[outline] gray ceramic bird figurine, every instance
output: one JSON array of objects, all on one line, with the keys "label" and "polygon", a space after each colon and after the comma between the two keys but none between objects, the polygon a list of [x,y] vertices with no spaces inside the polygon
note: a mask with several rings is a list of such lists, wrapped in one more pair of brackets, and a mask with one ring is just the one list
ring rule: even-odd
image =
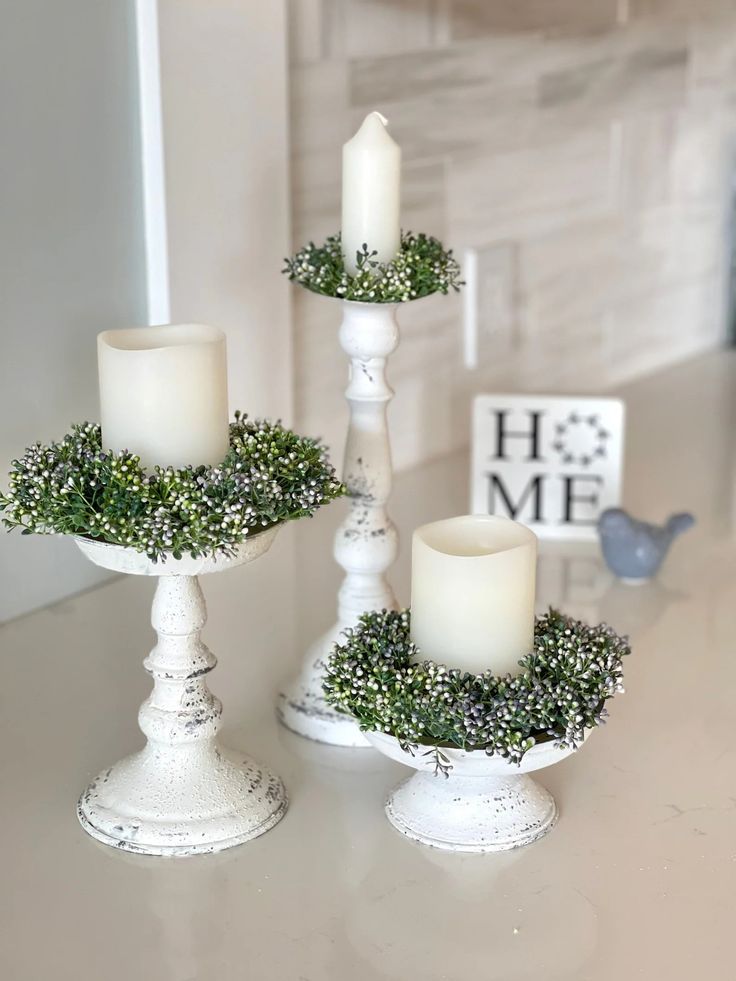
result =
[{"label": "gray ceramic bird figurine", "polygon": [[600,516],[597,525],[604,558],[608,566],[615,575],[628,582],[643,582],[655,575],[662,563],[674,539],[692,526],[696,520],[690,513],[673,514],[663,526],[656,526],[633,518],[622,508],[606,509]]}]

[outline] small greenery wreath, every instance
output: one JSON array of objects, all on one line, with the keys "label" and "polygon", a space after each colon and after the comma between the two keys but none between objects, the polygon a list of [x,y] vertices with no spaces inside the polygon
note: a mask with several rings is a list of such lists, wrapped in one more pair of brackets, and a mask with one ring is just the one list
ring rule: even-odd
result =
[{"label": "small greenery wreath", "polygon": [[231,555],[247,536],[279,523],[309,515],[345,491],[320,444],[268,421],[249,421],[238,412],[230,428],[230,449],[222,464],[179,469],[155,467],[150,473],[141,466],[139,457],[127,451],[112,452],[102,447],[100,425],[88,423],[77,425],[59,442],[29,446],[22,458],[13,462],[8,493],[0,495],[0,512],[4,512],[3,524],[10,529],[20,527],[23,533],[58,534],[79,536],[132,548],[157,561],[169,553],[178,558],[187,553],[194,557],[219,552]]},{"label": "small greenery wreath", "polygon": [[377,252],[369,252],[366,244],[356,255],[357,274],[353,276],[345,270],[340,233],[332,236],[320,247],[311,242],[286,262],[283,272],[289,274],[289,279],[316,293],[335,298],[372,303],[393,303],[404,302],[438,293],[447,294],[451,288],[458,292],[462,284],[460,267],[451,250],[446,250],[438,240],[430,236],[408,232],[402,233],[400,251],[390,263],[380,263],[375,258]]},{"label": "small greenery wreath", "polygon": [[606,716],[605,701],[623,690],[622,658],[631,652],[627,642],[606,625],[591,627],[552,610],[535,621],[534,649],[519,662],[523,669],[519,676],[494,676],[491,672],[475,675],[425,660],[410,639],[410,612],[380,612],[365,613],[356,628],[346,632],[346,640],[335,647],[328,661],[324,689],[328,704],[355,717],[361,729],[393,735],[405,750],[413,751],[419,745],[434,747],[438,768],[445,769],[441,747],[481,750],[516,763],[538,742],[552,740],[559,746],[575,748],[583,741],[585,730],[601,724]]}]

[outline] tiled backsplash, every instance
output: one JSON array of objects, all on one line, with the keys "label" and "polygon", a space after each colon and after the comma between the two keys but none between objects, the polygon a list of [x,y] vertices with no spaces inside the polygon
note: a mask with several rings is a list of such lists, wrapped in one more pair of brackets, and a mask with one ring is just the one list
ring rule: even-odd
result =
[{"label": "tiled backsplash", "polygon": [[[727,0],[290,0],[292,185],[294,248],[339,229],[341,147],[370,108],[383,110],[403,151],[403,227],[435,234],[458,251],[477,249],[481,299],[479,365],[472,372],[463,366],[462,299],[436,297],[401,310],[402,342],[389,367],[396,398],[390,413],[395,466],[406,467],[467,443],[471,397],[480,391],[596,392],[718,344],[724,339],[736,120],[736,4]],[[345,360],[337,344],[338,304],[294,290],[297,423],[306,431],[322,435],[339,456],[345,431]]]}]

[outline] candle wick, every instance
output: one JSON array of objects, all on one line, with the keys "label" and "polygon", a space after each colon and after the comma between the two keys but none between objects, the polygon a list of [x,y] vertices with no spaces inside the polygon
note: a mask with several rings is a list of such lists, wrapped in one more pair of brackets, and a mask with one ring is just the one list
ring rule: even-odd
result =
[{"label": "candle wick", "polygon": [[380,111],[375,110],[370,114],[377,117],[381,122],[384,126],[388,127],[388,119]]}]

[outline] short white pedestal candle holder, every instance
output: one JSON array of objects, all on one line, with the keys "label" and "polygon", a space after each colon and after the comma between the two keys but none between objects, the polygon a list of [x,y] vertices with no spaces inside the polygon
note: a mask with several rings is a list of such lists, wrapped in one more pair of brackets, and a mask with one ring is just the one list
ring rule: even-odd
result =
[{"label": "short white pedestal candle holder", "polygon": [[568,748],[556,748],[553,742],[538,743],[524,755],[519,766],[500,757],[489,756],[482,750],[468,752],[452,748],[440,748],[451,766],[447,777],[437,772],[433,755],[423,755],[426,749],[420,745],[412,754],[402,749],[396,737],[369,731],[366,735],[372,745],[389,758],[414,768],[417,772],[393,791],[386,802],[385,811],[391,824],[410,839],[433,847],[451,851],[480,853],[509,850],[529,844],[544,836],[557,822],[558,812],[554,797],[527,774],[562,761],[574,751]]},{"label": "short white pedestal candle holder", "polygon": [[329,744],[350,747],[366,747],[370,745],[353,720],[329,707],[322,694],[326,659],[345,630],[355,625],[365,611],[397,608],[397,602],[385,576],[398,554],[398,533],[388,514],[386,507],[392,484],[391,454],[386,415],[387,405],[393,395],[385,376],[387,358],[398,347],[399,335],[396,314],[399,304],[340,301],[344,310],[339,335],[341,345],[350,360],[349,381],[346,391],[350,414],[343,469],[343,480],[349,491],[349,513],[335,536],[334,557],[346,574],[338,594],[337,622],[308,649],[298,680],[280,695],[278,709],[280,719],[291,730],[303,736]]},{"label": "short white pedestal candle holder", "polygon": [[287,797],[280,779],[243,754],[224,749],[216,739],[223,707],[207,686],[206,677],[217,661],[199,637],[206,618],[206,606],[197,576],[226,570],[258,558],[268,550],[277,532],[275,527],[257,534],[241,545],[233,556],[167,558],[156,563],[133,549],[77,538],[78,547],[92,562],[114,572],[159,577],[151,614],[158,641],[143,664],[155,683],[151,694],[139,711],[139,724],[148,741],[143,749],[103,771],[80,796],[77,815],[84,828],[94,839],[130,852],[151,855],[185,856],[220,851],[252,839],[273,827],[287,811]]}]

